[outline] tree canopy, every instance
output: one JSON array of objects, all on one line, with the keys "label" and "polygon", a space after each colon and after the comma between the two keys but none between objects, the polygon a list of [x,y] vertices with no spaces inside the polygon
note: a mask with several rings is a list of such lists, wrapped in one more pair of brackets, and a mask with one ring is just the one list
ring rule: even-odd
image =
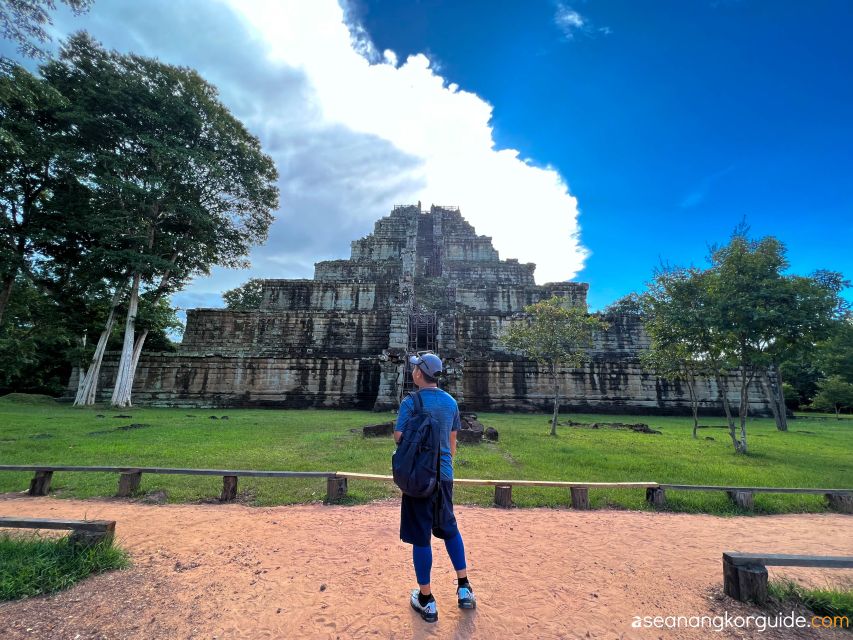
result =
[{"label": "tree canopy", "polygon": [[559,369],[565,367],[579,368],[589,359],[588,352],[592,345],[594,332],[608,329],[608,324],[598,317],[589,315],[584,308],[573,306],[564,298],[555,296],[524,307],[524,315],[507,326],[501,338],[507,349],[519,352],[547,368],[554,386],[554,408],[550,435],[556,435],[560,391],[558,373]]},{"label": "tree canopy", "polygon": [[[683,376],[689,376],[691,371],[699,371],[714,378],[729,425],[729,433],[736,451],[747,452],[746,418],[749,410],[751,385],[763,391],[780,429],[786,429],[786,409],[780,362],[810,348],[829,334],[839,308],[839,294],[843,281],[838,273],[824,272],[808,277],[785,274],[788,267],[784,246],[774,236],[751,240],[742,226],[732,236],[727,244],[711,248],[708,268],[669,268],[658,271],[643,299],[645,323],[652,340],[651,350]],[[739,426],[737,430],[730,404],[733,384],[737,392]]]},{"label": "tree canopy", "polygon": [[263,293],[263,279],[259,279],[253,278],[238,287],[223,292],[222,297],[227,309],[245,311],[259,309],[262,301]]},{"label": "tree canopy", "polygon": [[[19,53],[29,57],[42,57],[46,55],[42,45],[51,38],[46,27],[52,24],[51,12],[55,11],[57,6],[56,0],[3,0],[0,4],[0,32],[4,38],[16,43]],[[59,0],[77,14],[85,13],[93,4],[94,0]]]},{"label": "tree canopy", "polygon": [[[23,277],[50,299],[64,298],[96,302],[103,327],[99,340],[88,339],[92,328],[88,322],[68,322],[78,333],[73,347],[82,354],[95,352],[77,400],[94,401],[101,357],[112,339],[119,314],[125,315],[121,360],[113,398],[117,405],[128,405],[136,363],[149,334],[161,348],[169,345],[165,335],[177,323],[166,300],[193,277],[208,274],[213,266],[244,267],[250,247],[264,241],[278,201],[277,172],[272,159],[263,153],[259,141],[222,105],[216,89],[191,69],[165,64],[157,60],[108,50],[82,32],[66,41],[57,59],[43,63],[38,77],[13,64],[0,79],[0,138],[4,143],[0,152],[0,332],[9,298]],[[59,305],[74,316],[74,305]],[[89,313],[80,304],[77,313]]]}]

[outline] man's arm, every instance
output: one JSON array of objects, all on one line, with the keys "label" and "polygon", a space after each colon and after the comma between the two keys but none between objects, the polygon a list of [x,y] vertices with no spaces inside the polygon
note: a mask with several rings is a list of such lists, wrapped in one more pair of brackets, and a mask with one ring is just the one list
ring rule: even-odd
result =
[{"label": "man's arm", "polygon": [[401,404],[398,413],[397,419],[394,430],[394,437],[395,443],[399,443],[402,437],[402,431],[411,415],[413,407],[410,397],[406,397]]},{"label": "man's arm", "polygon": [[451,458],[455,457],[457,441],[457,433],[461,428],[461,423],[460,414],[457,406],[455,413],[454,411],[453,422],[451,427],[450,436],[450,444]]}]

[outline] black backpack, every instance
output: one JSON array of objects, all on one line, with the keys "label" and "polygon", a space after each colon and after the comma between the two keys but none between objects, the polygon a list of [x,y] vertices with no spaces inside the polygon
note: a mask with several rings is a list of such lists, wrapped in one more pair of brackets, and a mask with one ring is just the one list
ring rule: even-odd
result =
[{"label": "black backpack", "polygon": [[435,424],[430,414],[425,411],[419,392],[411,394],[414,405],[414,410],[403,430],[401,439],[392,457],[392,467],[394,481],[404,494],[414,497],[428,497],[435,492],[439,484],[440,454],[440,426]]}]

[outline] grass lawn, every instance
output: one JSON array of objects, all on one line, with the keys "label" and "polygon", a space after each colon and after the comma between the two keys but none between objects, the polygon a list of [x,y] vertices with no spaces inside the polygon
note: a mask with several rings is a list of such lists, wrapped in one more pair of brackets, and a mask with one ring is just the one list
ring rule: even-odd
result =
[{"label": "grass lawn", "polygon": [[[803,604],[819,616],[837,617],[846,617],[846,628],[850,629],[853,618],[853,589],[841,589],[834,587],[807,589],[790,580],[769,581],[768,588],[769,595],[777,601],[773,604],[786,603]],[[843,622],[838,626],[844,626]]]},{"label": "grass lawn", "polygon": [[[391,438],[366,439],[351,429],[393,418],[392,414],[330,410],[267,410],[134,408],[121,411],[102,407],[84,409],[28,397],[12,396],[0,399],[0,460],[4,464],[41,464],[342,471],[390,474]],[[479,414],[480,421],[499,430],[500,442],[460,446],[455,465],[456,478],[575,480],[579,481],[651,481],[688,484],[853,488],[853,417],[812,416],[791,421],[788,433],[777,432],[771,419],[752,419],[747,430],[751,453],[736,456],[724,428],[700,429],[698,441],[691,438],[691,420],[685,417],[562,415],[580,422],[644,422],[663,432],[659,435],[618,430],[563,427],[556,438],[548,436],[548,416],[540,414]],[[319,501],[325,497],[324,480],[239,479],[240,500],[254,506]],[[140,495],[164,492],[170,502],[214,500],[221,490],[221,478],[143,474]],[[112,496],[117,488],[117,474],[54,473],[51,492],[60,497]],[[669,492],[666,499],[670,510],[738,514],[723,492]],[[823,496],[759,494],[755,498],[756,513],[825,511]],[[642,490],[590,490],[592,507],[647,508]],[[541,488],[516,488],[512,497],[518,506],[566,506],[569,502],[566,490]],[[350,481],[349,502],[362,502],[394,496],[397,490],[388,483]],[[490,505],[494,496],[492,487],[456,487],[456,502]],[[31,473],[0,472],[0,493],[27,489]],[[724,418],[704,418],[702,424],[723,425]]]},{"label": "grass lawn", "polygon": [[68,587],[90,575],[125,567],[129,564],[126,553],[109,542],[104,542],[88,547],[72,544],[67,536],[60,538],[42,538],[30,535],[22,536],[11,536],[3,534],[0,538],[0,602],[55,592]]}]

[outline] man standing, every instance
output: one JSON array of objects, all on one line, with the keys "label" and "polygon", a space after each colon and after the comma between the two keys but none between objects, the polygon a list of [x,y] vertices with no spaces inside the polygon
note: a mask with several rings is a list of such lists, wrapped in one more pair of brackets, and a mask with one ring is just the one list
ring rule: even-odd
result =
[{"label": "man standing", "polygon": [[[477,603],[468,580],[463,541],[457,526],[452,504],[453,476],[452,459],[456,451],[456,433],[461,427],[458,405],[452,396],[437,387],[437,376],[443,369],[442,360],[435,354],[429,353],[420,356],[412,356],[409,361],[413,366],[412,376],[421,398],[424,410],[430,414],[434,424],[440,428],[440,472],[439,485],[434,495],[424,498],[416,498],[402,494],[400,536],[402,541],[413,545],[413,561],[419,589],[414,589],[411,594],[411,606],[428,622],[435,622],[438,617],[436,602],[431,592],[430,575],[432,564],[431,534],[442,539],[457,575],[457,600],[459,608],[474,609]],[[399,443],[415,406],[410,395],[401,404],[394,434],[395,442]]]}]

